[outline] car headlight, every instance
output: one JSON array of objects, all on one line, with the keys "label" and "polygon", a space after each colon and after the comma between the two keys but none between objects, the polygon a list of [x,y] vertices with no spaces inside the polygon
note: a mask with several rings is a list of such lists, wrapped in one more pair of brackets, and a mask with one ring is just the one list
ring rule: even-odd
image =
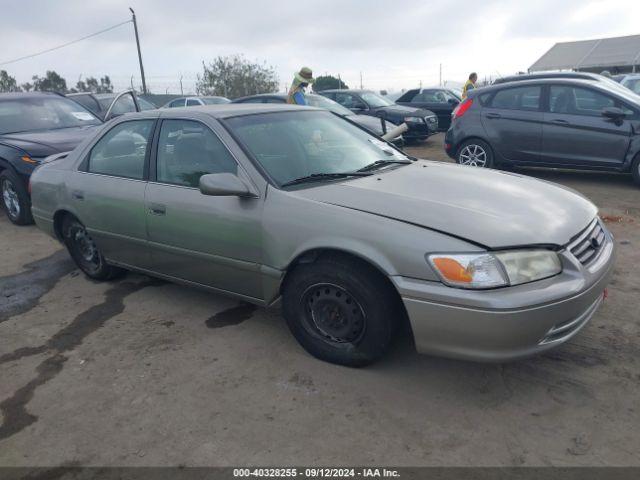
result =
[{"label": "car headlight", "polygon": [[430,117],[425,117],[425,121],[427,121],[429,123],[436,123],[437,121],[437,117],[435,116],[428,116]]},{"label": "car headlight", "polygon": [[429,263],[444,283],[451,286],[472,289],[483,289],[517,285],[543,279],[559,274],[562,270],[560,259],[555,252],[547,250],[519,250],[488,253],[444,254],[432,254],[427,257]]},{"label": "car headlight", "polygon": [[409,117],[405,117],[404,120],[406,122],[419,123],[423,123],[423,119],[421,117],[413,116],[407,116]]}]

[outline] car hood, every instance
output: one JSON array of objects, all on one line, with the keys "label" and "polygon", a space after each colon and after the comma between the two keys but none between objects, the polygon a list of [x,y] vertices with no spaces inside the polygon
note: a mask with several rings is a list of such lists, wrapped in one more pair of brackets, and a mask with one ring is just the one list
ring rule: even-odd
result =
[{"label": "car hood", "polygon": [[312,200],[378,215],[445,233],[491,249],[533,245],[563,246],[591,222],[597,213],[596,207],[587,199],[567,188],[551,183],[512,173],[435,162],[419,161],[413,164],[366,177],[299,190],[292,193]]},{"label": "car hood", "polygon": [[16,147],[24,151],[33,157],[44,157],[54,154],[73,150],[79,144],[89,135],[93,132],[96,126],[85,126],[44,131],[13,133],[0,135],[0,143]]},{"label": "car hood", "polygon": [[374,110],[377,112],[381,112],[383,111],[389,114],[397,116],[415,116],[424,117],[432,115],[436,115],[429,110],[412,107],[405,106],[401,105],[391,105],[393,106],[380,107]]},{"label": "car hood", "polygon": [[[366,115],[354,115],[356,114],[347,116],[348,119],[377,134],[378,135],[383,135],[382,127],[380,122],[380,118],[370,116]],[[395,128],[395,125],[387,121],[386,124],[388,130]]]}]

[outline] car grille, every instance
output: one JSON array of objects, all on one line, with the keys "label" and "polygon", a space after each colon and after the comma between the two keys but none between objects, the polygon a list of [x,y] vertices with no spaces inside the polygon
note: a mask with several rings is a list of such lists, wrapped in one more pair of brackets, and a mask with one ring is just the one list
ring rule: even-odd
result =
[{"label": "car grille", "polygon": [[578,236],[569,246],[569,250],[582,265],[587,265],[596,259],[601,251],[606,242],[606,235],[603,227],[601,224],[599,219],[596,219],[587,229],[580,234]]}]

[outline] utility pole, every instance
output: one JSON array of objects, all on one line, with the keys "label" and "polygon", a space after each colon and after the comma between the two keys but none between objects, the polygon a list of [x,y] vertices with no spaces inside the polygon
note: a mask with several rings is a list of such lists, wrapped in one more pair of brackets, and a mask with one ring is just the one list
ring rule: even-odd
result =
[{"label": "utility pole", "polygon": [[360,88],[362,91],[363,87],[362,74],[362,71],[360,71]]},{"label": "utility pole", "polygon": [[183,81],[183,77],[181,74],[180,79],[180,84],[181,96],[184,95],[183,90],[183,84],[182,79]]},{"label": "utility pole", "polygon": [[145,94],[149,93],[147,91],[145,76],[142,59],[140,44],[138,31],[136,17],[134,10],[129,6],[132,16],[132,20],[134,27],[135,37],[137,46],[137,50],[139,61],[142,82],[143,92]]},{"label": "utility pole", "polygon": [[442,63],[440,63],[439,78],[439,86],[442,86]]},{"label": "utility pole", "polygon": [[339,82],[338,89],[340,90],[342,89],[342,85],[341,76],[339,72],[338,74],[338,78]]}]

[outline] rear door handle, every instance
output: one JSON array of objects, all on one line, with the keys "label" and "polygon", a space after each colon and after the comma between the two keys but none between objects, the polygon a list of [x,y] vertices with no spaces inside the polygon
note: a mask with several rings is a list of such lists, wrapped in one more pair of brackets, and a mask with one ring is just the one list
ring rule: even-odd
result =
[{"label": "rear door handle", "polygon": [[84,194],[82,191],[76,190],[74,191],[72,191],[71,195],[73,199],[80,200],[84,200]]},{"label": "rear door handle", "polygon": [[500,114],[496,113],[494,113],[490,112],[486,114],[486,117],[490,119],[498,119],[502,118]]},{"label": "rear door handle", "polygon": [[570,123],[566,120],[560,119],[552,119],[551,122],[552,123],[560,125],[567,125]]},{"label": "rear door handle", "polygon": [[161,204],[152,203],[149,207],[149,211],[151,214],[158,215],[165,215],[166,213],[166,206]]}]

